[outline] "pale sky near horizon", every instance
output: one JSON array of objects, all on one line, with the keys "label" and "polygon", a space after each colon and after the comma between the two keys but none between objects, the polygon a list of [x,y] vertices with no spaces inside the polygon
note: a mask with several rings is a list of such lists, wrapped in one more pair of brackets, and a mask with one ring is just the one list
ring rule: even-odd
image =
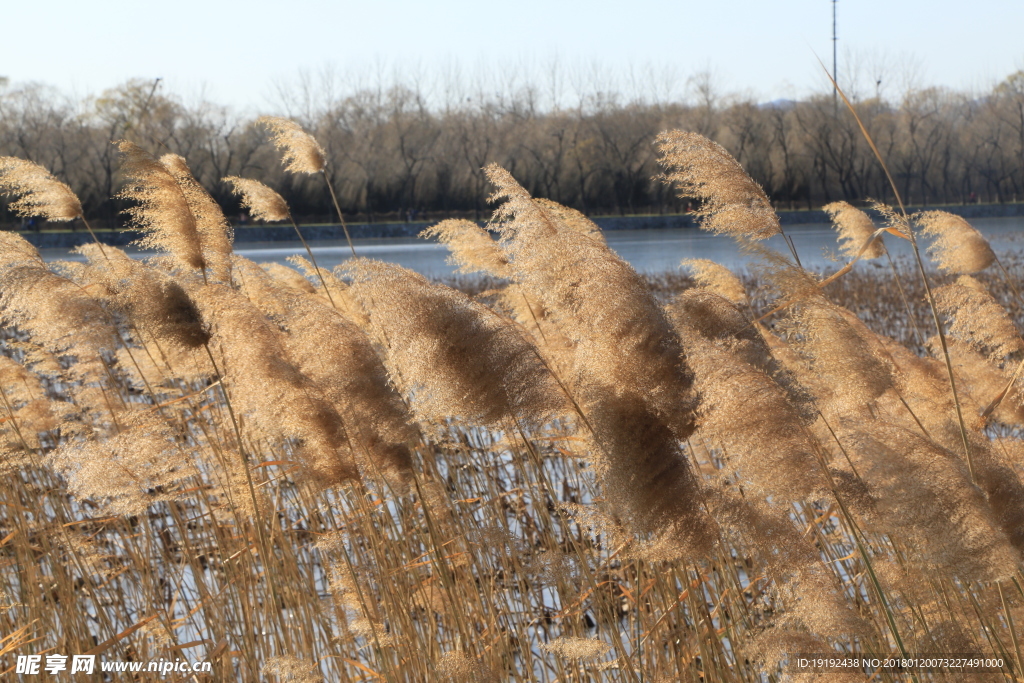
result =
[{"label": "pale sky near horizon", "polygon": [[[163,79],[162,87],[191,99],[201,97],[242,110],[280,110],[279,86],[296,83],[301,73],[318,74],[331,70],[352,82],[369,82],[377,72],[428,82],[438,90],[442,72],[460,71],[463,81],[518,77],[542,86],[550,80],[551,64],[559,64],[559,91],[575,82],[585,88],[606,87],[625,89],[627,71],[650,68],[658,77],[641,79],[677,94],[684,93],[689,75],[710,70],[720,92],[746,92],[762,100],[801,96],[826,85],[815,53],[831,68],[831,0],[610,1],[526,0],[506,4],[464,0],[350,2],[181,0],[171,3],[124,0],[8,2],[0,4],[0,73],[15,85],[39,81],[78,97],[98,93],[130,78]],[[919,83],[963,89],[986,88],[1024,66],[1024,0],[838,0],[840,82],[846,86],[855,72],[860,93],[873,96],[880,76],[882,94],[892,96],[909,75]]]}]

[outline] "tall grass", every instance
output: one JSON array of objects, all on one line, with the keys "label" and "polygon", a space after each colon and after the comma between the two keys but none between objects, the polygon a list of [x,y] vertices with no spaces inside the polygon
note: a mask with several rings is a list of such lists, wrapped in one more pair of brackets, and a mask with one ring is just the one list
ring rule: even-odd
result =
[{"label": "tall grass", "polygon": [[[110,246],[84,247],[85,263],[49,263],[14,233],[0,235],[2,495],[0,499],[0,672],[11,677],[18,654],[96,654],[105,659],[211,661],[215,670],[187,680],[354,681],[771,681],[807,674],[792,668],[797,653],[966,654],[1000,658],[1020,678],[1019,624],[1024,623],[1024,484],[1021,302],[1013,279],[1023,265],[1006,258],[994,274],[981,236],[952,218],[930,213],[891,230],[897,238],[919,229],[940,236],[934,253],[943,269],[934,291],[904,263],[883,275],[858,267],[813,274],[755,241],[782,230],[763,192],[721,148],[693,134],[671,133],[659,138],[667,179],[702,201],[705,224],[760,256],[754,272],[734,275],[711,261],[688,261],[693,274],[643,278],[615,254],[583,214],[530,195],[501,167],[487,168],[499,203],[489,230],[457,220],[433,228],[467,276],[437,283],[392,264],[357,258],[333,273],[300,259],[304,274],[282,266],[262,267],[232,254],[228,224],[179,156],[154,157],[122,142],[132,219],[164,253],[139,262]],[[71,191],[30,162],[0,159],[0,185],[21,213],[80,215]],[[838,229],[851,259],[883,256],[871,219],[848,206],[834,206]],[[322,172],[315,139],[275,122],[292,171]],[[828,675],[851,680],[943,679],[943,672],[859,671]],[[921,337],[931,315],[941,321],[948,344]],[[279,196],[258,185],[278,218],[290,215]],[[309,169],[283,137],[289,130],[305,147]],[[947,348],[958,392],[954,395],[942,355]]]}]

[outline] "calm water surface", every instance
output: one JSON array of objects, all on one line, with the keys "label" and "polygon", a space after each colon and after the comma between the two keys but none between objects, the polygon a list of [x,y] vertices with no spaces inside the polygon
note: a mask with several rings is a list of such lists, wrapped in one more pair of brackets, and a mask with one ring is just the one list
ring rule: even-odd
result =
[{"label": "calm water surface", "polygon": [[[744,254],[730,238],[710,234],[695,229],[638,230],[607,231],[605,236],[612,249],[642,272],[657,273],[678,269],[681,259],[706,258],[736,270],[743,270],[755,257]],[[393,262],[429,276],[451,275],[455,269],[447,263],[448,251],[441,245],[416,238],[354,239],[354,245],[359,256]],[[837,249],[835,233],[827,223],[783,226],[792,240],[803,266],[816,269],[835,267]],[[1024,217],[975,219],[971,223],[988,238],[995,252],[1024,251]],[[236,245],[236,253],[257,262],[276,262],[286,264],[289,256],[306,254],[300,243],[296,242],[244,242]],[[333,268],[352,256],[347,245],[341,240],[310,243],[321,267]],[[906,241],[887,235],[884,242],[894,258],[910,258],[911,252]],[[74,259],[82,258],[62,249],[41,250],[47,260]],[[768,240],[767,245],[788,255],[790,250],[780,236]]]}]

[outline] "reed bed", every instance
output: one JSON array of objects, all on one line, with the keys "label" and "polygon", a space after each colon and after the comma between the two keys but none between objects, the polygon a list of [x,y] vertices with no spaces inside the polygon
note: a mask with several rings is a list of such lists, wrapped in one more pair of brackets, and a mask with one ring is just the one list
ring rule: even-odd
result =
[{"label": "reed bed", "polygon": [[[463,274],[439,283],[393,265],[356,257],[333,273],[301,258],[291,267],[257,265],[233,254],[227,222],[179,156],[152,157],[135,144],[120,143],[131,217],[161,253],[140,261],[98,243],[84,248],[86,263],[47,263],[17,234],[0,233],[2,495],[0,502],[0,672],[13,678],[19,654],[94,654],[111,661],[211,661],[214,671],[175,680],[311,681],[700,681],[1021,679],[1020,624],[1024,623],[1024,517],[1021,258],[994,254],[969,224],[941,214],[907,217],[893,210],[883,227],[849,205],[831,208],[850,268],[814,274],[756,241],[782,231],[763,192],[724,150],[695,134],[672,132],[658,138],[667,181],[701,202],[704,221],[759,257],[751,272],[734,274],[709,261],[689,261],[681,272],[643,278],[617,256],[583,214],[528,194],[506,170],[489,166],[496,210],[488,231],[469,221],[446,221],[429,232],[449,246]],[[958,655],[1000,659],[1000,674],[872,669],[819,673],[794,667],[798,654]],[[31,163],[0,158],[0,185],[20,213],[80,218],[81,208],[66,185]],[[267,123],[291,171],[327,174],[317,143],[291,123]],[[938,236],[930,254],[940,271],[888,260],[884,240]],[[291,216],[278,194],[254,181],[231,179],[245,201],[282,220]],[[95,673],[92,680],[149,680],[143,675]]]}]

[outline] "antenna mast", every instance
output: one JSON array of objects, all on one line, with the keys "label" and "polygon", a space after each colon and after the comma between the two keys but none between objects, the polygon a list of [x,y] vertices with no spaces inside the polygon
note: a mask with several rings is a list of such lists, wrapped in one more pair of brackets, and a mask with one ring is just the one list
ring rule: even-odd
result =
[{"label": "antenna mast", "polygon": [[836,16],[837,0],[832,0],[832,4],[833,34],[832,38],[833,46],[833,63],[832,78],[835,83],[833,95],[834,97],[834,107],[838,108],[838,101],[837,58],[837,25]]}]

